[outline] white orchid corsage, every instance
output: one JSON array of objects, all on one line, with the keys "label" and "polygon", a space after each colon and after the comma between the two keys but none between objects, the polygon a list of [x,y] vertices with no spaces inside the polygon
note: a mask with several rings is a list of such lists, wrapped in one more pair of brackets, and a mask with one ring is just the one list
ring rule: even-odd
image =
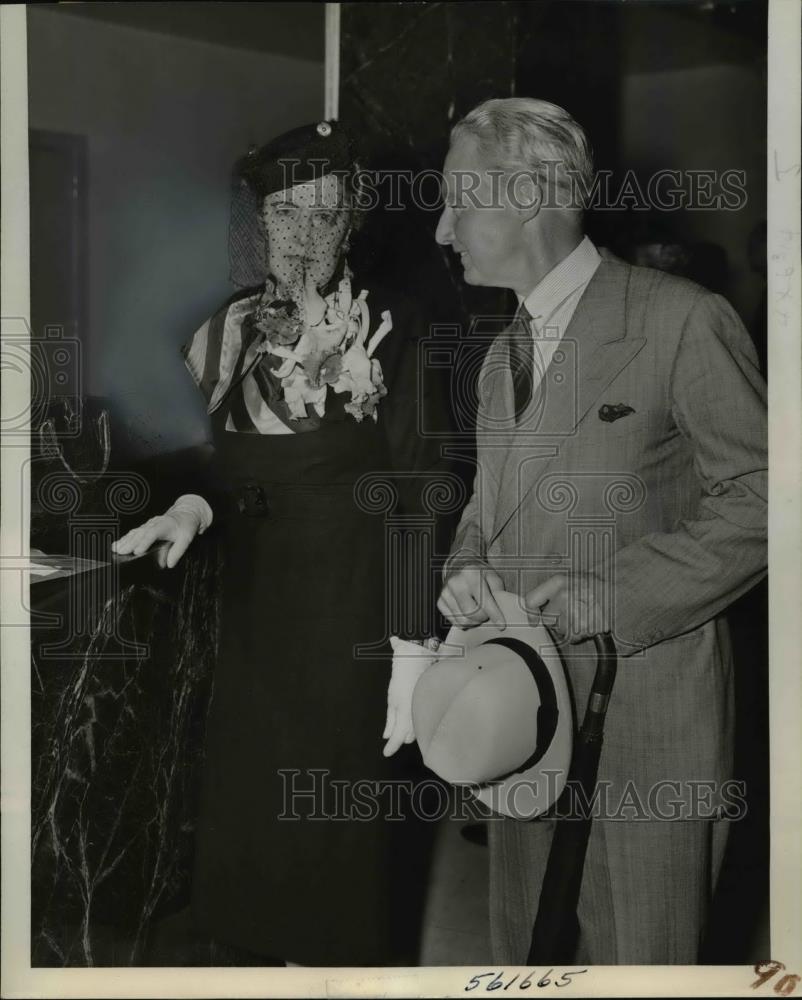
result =
[{"label": "white orchid corsage", "polygon": [[377,419],[376,407],[380,399],[387,394],[380,363],[373,355],[378,345],[393,328],[389,310],[382,312],[379,327],[369,337],[371,321],[366,289],[353,298],[350,277],[346,272],[335,291],[323,299],[311,280],[307,280],[301,310],[292,302],[267,301],[259,304],[255,316],[256,326],[267,335],[259,350],[282,359],[280,366],[271,370],[272,376],[279,380],[283,398],[293,420],[307,417],[306,405],[311,405],[319,416],[323,417],[328,387],[337,393],[350,392],[350,399],[343,408],[360,423],[366,415]]}]

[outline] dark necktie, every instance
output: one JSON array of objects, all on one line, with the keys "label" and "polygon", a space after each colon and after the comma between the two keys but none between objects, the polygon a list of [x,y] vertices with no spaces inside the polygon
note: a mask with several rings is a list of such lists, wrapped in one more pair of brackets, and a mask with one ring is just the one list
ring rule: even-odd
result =
[{"label": "dark necktie", "polygon": [[532,397],[534,382],[534,348],[531,329],[532,316],[522,302],[508,330],[509,344],[509,361],[513,382],[515,405],[515,422],[519,422]]}]

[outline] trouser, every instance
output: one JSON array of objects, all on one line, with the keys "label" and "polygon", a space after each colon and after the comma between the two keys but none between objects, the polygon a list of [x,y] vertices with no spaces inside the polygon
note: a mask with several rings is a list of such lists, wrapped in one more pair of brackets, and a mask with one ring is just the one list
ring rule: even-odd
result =
[{"label": "trouser", "polygon": [[[596,819],[592,825],[578,909],[579,937],[575,960],[583,964],[697,964],[713,892],[720,873],[729,826],[724,820],[642,821]],[[525,965],[555,822],[551,819],[526,822],[496,817],[489,822],[490,900],[491,943],[494,962],[504,965]]]}]

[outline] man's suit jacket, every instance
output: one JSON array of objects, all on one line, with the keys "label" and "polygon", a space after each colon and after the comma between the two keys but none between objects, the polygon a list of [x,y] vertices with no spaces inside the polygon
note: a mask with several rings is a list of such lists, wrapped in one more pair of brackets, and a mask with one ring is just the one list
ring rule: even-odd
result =
[{"label": "man's suit jacket", "polygon": [[[506,589],[523,595],[552,574],[568,569],[586,576],[610,607],[620,667],[609,710],[599,778],[609,782],[616,803],[631,781],[644,805],[652,788],[658,810],[670,811],[671,786],[655,791],[658,782],[683,782],[680,797],[690,809],[694,794],[686,782],[721,782],[730,776],[732,752],[732,660],[724,609],[765,575],[767,559],[767,438],[764,383],[750,338],[727,301],[689,281],[651,269],[631,267],[603,251],[603,260],[585,291],[531,406],[516,428],[507,339],[503,333],[490,345],[480,377],[476,479],[446,566],[447,576],[464,563],[487,562],[502,575]],[[581,722],[596,664],[592,642],[562,646],[577,717]]]}]

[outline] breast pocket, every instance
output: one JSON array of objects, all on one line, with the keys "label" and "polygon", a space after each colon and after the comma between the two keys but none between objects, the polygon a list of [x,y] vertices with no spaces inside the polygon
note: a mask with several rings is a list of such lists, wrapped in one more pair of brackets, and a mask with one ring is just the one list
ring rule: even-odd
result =
[{"label": "breast pocket", "polygon": [[613,419],[603,419],[598,415],[603,403],[597,403],[578,427],[572,447],[574,461],[589,469],[608,472],[619,471],[629,471],[640,472],[662,462],[675,448],[674,438],[679,434],[678,430],[660,414],[637,408],[637,404],[632,404],[632,411]]},{"label": "breast pocket", "polygon": [[602,419],[599,414],[602,409],[602,404],[596,404],[577,427],[574,437],[576,441],[583,449],[591,452],[595,449],[600,449],[605,453],[609,446],[620,447],[629,442],[641,441],[655,434],[659,428],[658,422],[645,410],[641,411],[634,408],[627,412],[623,412],[614,419]]}]

